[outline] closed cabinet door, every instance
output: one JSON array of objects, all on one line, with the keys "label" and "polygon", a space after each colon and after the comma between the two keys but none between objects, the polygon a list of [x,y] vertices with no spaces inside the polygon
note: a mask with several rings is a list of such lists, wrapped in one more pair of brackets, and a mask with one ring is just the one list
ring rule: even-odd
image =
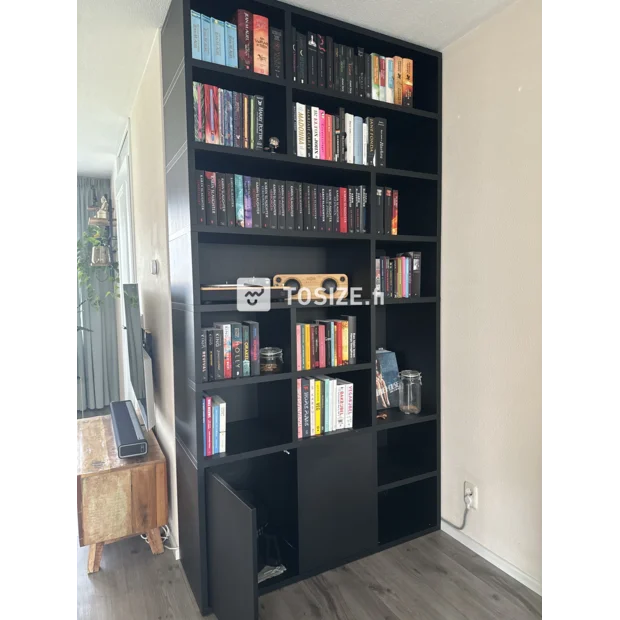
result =
[{"label": "closed cabinet door", "polygon": [[341,441],[326,441],[298,449],[298,501],[300,573],[323,570],[373,550],[377,545],[377,483],[375,461],[373,457],[374,446],[372,433],[352,434]]}]

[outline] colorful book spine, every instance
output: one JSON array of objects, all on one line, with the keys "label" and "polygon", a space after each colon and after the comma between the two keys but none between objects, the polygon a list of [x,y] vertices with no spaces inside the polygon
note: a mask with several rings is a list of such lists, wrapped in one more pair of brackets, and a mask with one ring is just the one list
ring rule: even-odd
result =
[{"label": "colorful book spine", "polygon": [[251,187],[251,177],[247,176],[243,176],[243,198],[244,220],[244,228],[252,228],[253,224],[252,200]]},{"label": "colorful book spine", "polygon": [[202,57],[202,61],[211,62],[212,55],[211,54],[212,45],[211,38],[211,18],[201,14]]},{"label": "colorful book spine", "polygon": [[237,28],[238,67],[247,70],[252,70],[253,60],[253,23],[252,14],[247,11],[242,9],[237,9],[235,20]]},{"label": "colorful book spine", "polygon": [[315,379],[311,377],[309,380],[310,384],[310,436],[316,436],[316,396]]},{"label": "colorful book spine", "polygon": [[214,323],[214,326],[220,328],[222,331],[223,353],[224,367],[224,379],[228,379],[232,378],[232,350],[231,327],[231,323]]},{"label": "colorful book spine", "polygon": [[191,36],[192,54],[192,58],[200,60],[202,59],[202,32],[201,15],[195,11],[191,11]]},{"label": "colorful book spine", "polygon": [[224,379],[224,364],[223,341],[223,329],[214,327],[213,332],[213,338],[214,342],[213,351],[214,356],[213,369],[213,380],[217,381]]},{"label": "colorful book spine", "polygon": [[320,159],[320,112],[318,107],[311,107],[312,123],[312,159]]},{"label": "colorful book spine", "polygon": [[333,161],[333,116],[329,114],[325,114],[325,138],[326,142],[325,147],[325,159],[329,161]]},{"label": "colorful book spine", "polygon": [[204,455],[208,457],[213,455],[213,443],[212,424],[213,422],[212,417],[213,413],[212,406],[212,397],[203,397],[203,401],[206,412],[205,442],[206,449]]},{"label": "colorful book spine", "polygon": [[297,148],[296,152],[298,157],[306,157],[307,146],[306,143],[307,138],[306,133],[306,105],[299,103],[295,103],[296,108],[297,132],[297,143],[296,141]]},{"label": "colorful book spine", "polygon": [[371,54],[372,72],[372,100],[380,100],[380,62],[379,55],[373,53]]},{"label": "colorful book spine", "polygon": [[222,65],[226,65],[225,38],[225,27],[223,21],[212,18],[212,62]]},{"label": "colorful book spine", "polygon": [[297,436],[300,440],[303,436],[303,413],[302,390],[302,379],[298,378],[296,381],[297,389]]},{"label": "colorful book spine", "polygon": [[208,336],[207,329],[203,328],[200,335],[200,359],[201,381],[203,382],[208,381]]},{"label": "colorful book spine", "polygon": [[319,110],[319,159],[324,160],[326,159],[326,155],[325,148],[326,144],[325,125],[325,110]]},{"label": "colorful book spine", "polygon": [[253,68],[254,72],[265,75],[269,75],[269,22],[266,17],[254,14],[253,17]]},{"label": "colorful book spine", "polygon": [[194,123],[194,140],[200,142],[205,142],[205,119],[204,90],[201,83],[193,82],[193,101]]},{"label": "colorful book spine", "polygon": [[242,93],[233,92],[233,146],[236,148],[243,148],[243,120],[242,115],[243,97]]},{"label": "colorful book spine", "polygon": [[249,149],[250,139],[250,98],[247,94],[243,94],[242,107],[242,113],[243,121],[242,119],[243,129],[243,148]]},{"label": "colorful book spine", "polygon": [[353,428],[353,383],[347,382],[345,386],[345,394],[346,406],[345,413],[344,428]]},{"label": "colorful book spine", "polygon": [[403,58],[395,55],[394,59],[394,103],[397,105],[402,105],[403,103],[402,99],[403,89],[402,73],[403,69]]},{"label": "colorful book spine", "polygon": [[242,343],[243,353],[242,362],[243,376],[246,377],[251,376],[250,344],[250,331],[249,326],[244,324],[242,327],[242,337],[243,341]]},{"label": "colorful book spine", "polygon": [[310,378],[301,378],[302,402],[302,437],[309,437],[311,434],[311,406],[310,383]]},{"label": "colorful book spine", "polygon": [[394,58],[386,58],[386,103],[394,103]]},{"label": "colorful book spine", "polygon": [[406,107],[413,107],[413,59],[404,58],[403,63],[402,78],[403,82],[402,89],[402,104]]},{"label": "colorful book spine", "polygon": [[220,452],[220,421],[219,408],[216,404],[216,407],[212,407],[212,454],[215,455]]},{"label": "colorful book spine", "polygon": [[250,333],[250,364],[251,376],[256,376],[260,375],[260,362],[259,353],[260,345],[259,324],[255,321],[245,321],[244,324],[248,325]]},{"label": "colorful book spine", "polygon": [[342,365],[349,365],[349,341],[348,320],[341,320],[341,334],[340,336],[342,345]]},{"label": "colorful book spine", "polygon": [[358,116],[354,116],[354,161],[353,163],[357,164],[362,165],[363,161],[363,119]]},{"label": "colorful book spine", "polygon": [[386,58],[383,56],[379,56],[379,100],[384,102],[386,99]]},{"label": "colorful book spine", "polygon": [[321,435],[321,406],[322,402],[321,393],[321,387],[322,383],[319,379],[315,379],[314,382],[315,392],[314,409],[315,413],[314,424],[314,435]]},{"label": "colorful book spine", "polygon": [[345,134],[346,152],[346,163],[354,163],[355,150],[354,145],[354,139],[355,135],[354,130],[354,115],[349,113],[345,113],[345,128],[346,136]]},{"label": "colorful book spine", "polygon": [[303,324],[304,330],[304,369],[307,370],[311,369],[311,349],[310,324]]},{"label": "colorful book spine", "polygon": [[302,325],[297,323],[296,328],[296,370],[299,371],[303,369],[302,366]]},{"label": "colorful book spine", "polygon": [[239,227],[245,227],[244,197],[244,180],[243,176],[239,174],[235,174],[234,177],[235,199],[236,217],[236,225]]},{"label": "colorful book spine", "polygon": [[255,132],[254,149],[263,151],[264,141],[265,108],[265,98],[261,95],[257,95],[254,97],[255,103],[255,110],[256,114],[255,127]]},{"label": "colorful book spine", "polygon": [[345,428],[346,395],[346,385],[344,381],[340,379],[337,379],[337,406],[336,425],[336,429],[339,430]]},{"label": "colorful book spine", "polygon": [[321,323],[318,327],[318,332],[319,354],[319,368],[326,368],[326,357],[325,342],[326,344],[325,335],[325,325]]},{"label": "colorful book spine", "polygon": [[242,362],[243,358],[242,345],[243,347],[242,330],[242,325],[236,322],[230,323],[231,333],[231,344],[232,366],[232,378],[238,378],[243,376],[243,366]]},{"label": "colorful book spine", "polygon": [[274,78],[281,79],[283,76],[283,48],[282,50],[283,34],[281,30],[274,27],[270,27],[269,53],[270,55],[269,66],[271,74]]},{"label": "colorful book spine", "polygon": [[392,193],[392,203],[391,226],[391,235],[398,235],[398,199],[399,197],[398,190],[394,189]]},{"label": "colorful book spine", "polygon": [[234,23],[225,22],[225,38],[226,42],[225,49],[225,56],[226,66],[238,68],[237,31],[237,27]]}]

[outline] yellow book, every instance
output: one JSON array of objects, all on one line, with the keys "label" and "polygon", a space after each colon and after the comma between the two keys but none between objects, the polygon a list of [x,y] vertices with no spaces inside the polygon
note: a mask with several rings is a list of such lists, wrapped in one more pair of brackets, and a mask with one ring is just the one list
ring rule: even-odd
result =
[{"label": "yellow book", "polygon": [[394,104],[398,105],[402,105],[402,77],[403,61],[402,57],[396,56],[394,58]]},{"label": "yellow book", "polygon": [[347,320],[343,320],[341,324],[342,326],[342,355],[343,361],[341,362],[345,365],[349,363],[349,332],[348,325],[349,325]]},{"label": "yellow book", "polygon": [[305,347],[305,352],[303,368],[306,370],[311,369],[311,358],[310,354],[311,350],[311,344],[310,327],[309,323],[304,325]]},{"label": "yellow book", "polygon": [[321,434],[321,381],[317,379],[315,382],[315,397],[314,401],[315,405],[315,435]]}]

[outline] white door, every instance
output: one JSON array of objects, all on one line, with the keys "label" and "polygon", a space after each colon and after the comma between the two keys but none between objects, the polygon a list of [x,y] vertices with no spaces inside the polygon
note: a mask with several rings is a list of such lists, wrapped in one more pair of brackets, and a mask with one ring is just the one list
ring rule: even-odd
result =
[{"label": "white door", "polygon": [[129,363],[127,357],[127,337],[125,327],[125,317],[124,298],[122,292],[124,284],[137,283],[137,278],[135,266],[135,253],[132,206],[131,200],[130,151],[129,144],[130,136],[129,124],[117,159],[116,175],[115,179],[116,225],[120,287],[119,313],[122,338],[122,350],[119,355],[122,362],[123,377],[121,398],[125,400],[133,400],[133,390],[131,389]]}]

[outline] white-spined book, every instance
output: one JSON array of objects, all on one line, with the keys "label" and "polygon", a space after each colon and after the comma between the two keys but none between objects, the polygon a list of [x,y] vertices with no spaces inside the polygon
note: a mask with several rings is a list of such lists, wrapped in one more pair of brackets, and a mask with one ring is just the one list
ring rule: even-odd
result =
[{"label": "white-spined book", "polygon": [[320,138],[319,115],[319,108],[315,106],[311,107],[312,119],[312,159],[320,159]]},{"label": "white-spined book", "polygon": [[306,106],[300,103],[296,103],[297,136],[297,156],[306,157],[306,153],[307,147],[306,142],[307,138],[306,133]]}]

